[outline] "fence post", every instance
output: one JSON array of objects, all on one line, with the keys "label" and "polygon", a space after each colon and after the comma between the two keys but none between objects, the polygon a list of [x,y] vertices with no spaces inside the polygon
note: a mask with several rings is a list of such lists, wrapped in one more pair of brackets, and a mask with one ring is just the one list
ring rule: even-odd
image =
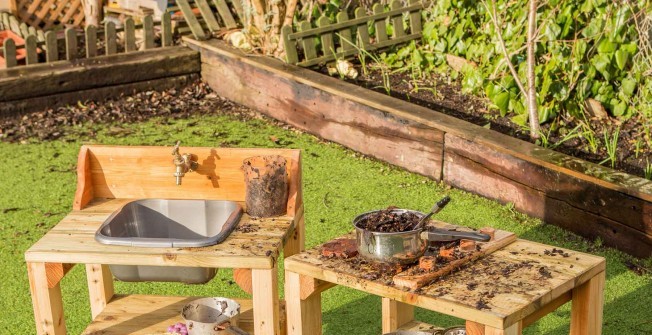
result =
[{"label": "fence post", "polygon": [[[322,33],[320,37],[322,46],[323,55],[326,56],[334,55],[335,51],[333,35],[331,32]],[[317,22],[317,26],[321,28],[327,26],[331,24],[330,20],[325,16],[321,16]]]},{"label": "fence post", "polygon": [[135,36],[135,25],[134,20],[130,17],[125,20],[124,25],[125,31],[124,29],[125,35],[125,52],[132,52],[137,50]]},{"label": "fence post", "polygon": [[[354,49],[355,45],[355,41],[352,38],[352,34],[349,26],[338,31],[338,33],[340,36],[340,43],[344,52]],[[349,20],[348,14],[344,11],[342,11],[337,14],[336,18],[338,23],[345,22]]]},{"label": "fence post", "polygon": [[97,56],[97,28],[93,25],[87,25],[85,29],[85,39],[86,57],[88,58]]},{"label": "fence post", "polygon": [[46,62],[52,62],[57,61],[59,56],[58,53],[58,42],[56,34],[54,31],[49,31],[45,33]]},{"label": "fence post", "polygon": [[105,23],[105,54],[107,55],[111,55],[117,53],[116,30],[115,25],[113,22],[109,21]]},{"label": "fence post", "polygon": [[284,45],[284,49],[286,54],[286,62],[290,64],[294,64],[298,63],[298,57],[296,41],[289,38],[289,36],[292,32],[292,27],[288,25],[282,27],[281,32],[282,37]]},{"label": "fence post", "polygon": [[[410,13],[410,33],[413,34],[420,33],[422,32],[421,11],[415,11]],[[410,0],[408,5],[415,5],[419,3],[421,1],[417,0]]]},{"label": "fence post", "polygon": [[154,48],[154,32],[153,19],[151,15],[148,15],[143,18],[143,26],[144,44],[144,48],[145,50]]},{"label": "fence post", "polygon": [[[386,29],[386,19],[384,18],[382,19],[376,20],[374,23],[375,27],[376,43],[381,42],[388,40],[388,37]],[[373,9],[374,14],[380,14],[384,12],[384,10],[383,5],[379,4],[374,4]]]},{"label": "fence post", "polygon": [[66,60],[73,60],[77,58],[78,49],[77,38],[76,30],[73,28],[68,28],[65,32],[66,55]]},{"label": "fence post", "polygon": [[171,20],[171,16],[169,12],[167,12],[162,15],[161,22],[161,43],[162,47],[167,47],[172,45],[172,33]]},{"label": "fence post", "polygon": [[15,43],[12,39],[8,39],[4,41],[3,48],[3,52],[5,60],[5,64],[6,68],[11,68],[16,66],[17,65],[16,54],[16,48]]},{"label": "fence post", "polygon": [[30,35],[25,38],[26,61],[26,65],[30,65],[38,63],[37,42],[37,37],[34,35]]},{"label": "fence post", "polygon": [[[315,46],[314,36],[307,36],[302,38],[302,43],[305,55],[306,60],[317,58],[317,54]],[[311,29],[310,22],[306,21],[299,22],[299,31],[305,31]]]},{"label": "fence post", "polygon": [[[357,26],[358,43],[359,47],[363,50],[367,50],[370,43],[369,31],[366,20],[365,23],[361,24]],[[355,13],[355,18],[363,18],[367,16],[366,11],[362,8],[356,8]]]},{"label": "fence post", "polygon": [[[393,29],[393,38],[395,39],[401,37],[405,35],[405,28],[403,24],[403,21],[402,14],[401,14],[391,17]],[[390,5],[390,10],[395,10],[400,9],[402,5],[401,5],[400,1],[396,0],[393,0]]]}]

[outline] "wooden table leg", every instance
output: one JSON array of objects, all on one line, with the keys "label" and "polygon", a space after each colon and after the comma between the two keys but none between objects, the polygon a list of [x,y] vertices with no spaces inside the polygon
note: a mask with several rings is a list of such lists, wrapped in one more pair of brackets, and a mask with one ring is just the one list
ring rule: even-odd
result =
[{"label": "wooden table leg", "polygon": [[399,302],[395,300],[382,297],[382,332],[387,333],[395,331],[400,327],[414,319],[414,306]]},{"label": "wooden table leg", "polygon": [[[296,273],[285,271],[285,294],[287,321],[287,335],[322,335],[321,289],[315,290],[314,285],[310,287],[303,286],[310,286],[309,279]],[[306,294],[307,296],[302,300],[302,292],[309,292],[310,290],[312,294]]]},{"label": "wooden table leg", "polygon": [[[27,267],[36,325],[37,334],[42,335],[61,335],[66,334],[66,329],[63,308],[62,296],[59,281],[63,276],[48,273],[48,263],[37,262],[37,263],[28,262]],[[48,278],[58,278],[58,280],[48,283]]]},{"label": "wooden table leg", "polygon": [[605,281],[605,272],[603,271],[585,283],[573,289],[572,294],[571,321],[570,335],[600,335],[602,330],[603,304],[604,298],[603,293]]},{"label": "wooden table leg", "polygon": [[108,265],[94,264],[86,264],[86,270],[87,280],[91,307],[92,319],[96,318],[106,306],[114,294],[113,278]]},{"label": "wooden table leg", "polygon": [[279,299],[278,288],[277,269],[276,263],[272,269],[252,269],[252,284],[254,324],[254,334],[263,334],[276,335],[280,334],[279,313]]}]

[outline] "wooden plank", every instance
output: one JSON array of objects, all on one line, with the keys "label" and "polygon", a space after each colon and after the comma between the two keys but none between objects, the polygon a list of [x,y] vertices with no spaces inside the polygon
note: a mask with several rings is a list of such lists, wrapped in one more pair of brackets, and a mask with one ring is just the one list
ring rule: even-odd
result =
[{"label": "wooden plank", "polygon": [[[573,207],[582,208],[591,213],[618,221],[645,234],[652,235],[652,203],[636,197],[598,185],[564,173],[560,168],[546,167],[519,159],[509,154],[486,146],[482,143],[447,134],[446,151],[466,158],[480,165],[486,170],[486,174],[494,174],[505,177],[534,190],[545,193],[547,197],[566,202]],[[507,193],[503,198],[496,195],[491,196],[506,202],[514,202],[518,209],[529,213],[534,212],[537,217],[545,217],[545,204],[529,204],[516,201]],[[616,203],[620,205],[614,211],[610,203]]]},{"label": "wooden plank", "polygon": [[65,29],[65,36],[66,56],[66,60],[73,60],[78,58],[77,51],[78,53],[78,47],[76,29],[72,28]]},{"label": "wooden plank", "polygon": [[485,325],[470,321],[466,321],[465,324],[466,335],[485,335]]},{"label": "wooden plank", "polygon": [[199,74],[188,74],[176,76],[114,85],[88,89],[82,89],[75,91],[23,99],[0,103],[0,115],[4,117],[7,116],[15,116],[50,108],[54,108],[76,103],[81,100],[105,101],[108,97],[112,97],[146,91],[171,89],[172,88],[180,89],[199,79]]},{"label": "wooden plank", "polygon": [[[421,11],[415,11],[409,13],[410,31],[411,34],[420,33],[422,32],[422,15]],[[410,0],[409,3],[410,6],[415,5],[422,1],[418,0]]]},{"label": "wooden plank", "polygon": [[415,306],[399,302],[395,300],[382,297],[382,332],[385,333],[393,332],[399,329],[404,325],[414,320],[414,307]]},{"label": "wooden plank", "polygon": [[[322,56],[333,56],[336,51],[334,45],[333,33],[327,32],[320,35],[322,52],[323,52]],[[330,21],[327,16],[323,16],[318,19],[317,24],[318,27],[324,27],[330,25]]]},{"label": "wooden plank", "polygon": [[285,296],[287,315],[287,331],[288,335],[318,335],[322,334],[321,324],[322,326],[321,295],[317,294],[310,295],[303,300],[300,292],[306,289],[301,285],[305,285],[306,280],[302,280],[299,274],[287,271],[285,272]]},{"label": "wooden plank", "polygon": [[[304,52],[305,58],[306,60],[310,60],[316,58],[317,54],[314,37],[304,37],[302,40],[302,44]],[[311,29],[310,21],[303,21],[298,24],[300,30],[303,31]]]},{"label": "wooden plank", "polygon": [[25,38],[30,35],[28,25],[24,22],[22,22],[19,27],[20,31],[20,36],[24,38]]},{"label": "wooden plank", "polygon": [[108,304],[114,295],[113,277],[111,273],[108,265],[96,264],[86,264],[86,273],[89,292],[92,319],[95,319],[104,309]]},{"label": "wooden plank", "polygon": [[195,39],[198,40],[205,40],[209,37],[205,33],[203,29],[197,20],[187,0],[177,0],[177,4],[182,12],[186,22],[190,28]]},{"label": "wooden plank", "polygon": [[217,20],[213,14],[212,10],[206,0],[195,0],[195,3],[205,21],[209,31],[214,32],[218,31],[220,28],[219,24]]},{"label": "wooden plank", "polygon": [[56,284],[51,288],[48,287],[48,269],[45,263],[37,262],[38,263],[27,262],[28,275],[36,325],[36,330],[37,334],[42,335],[50,334],[55,335],[61,335],[66,334],[66,330],[60,284]]},{"label": "wooden plank", "polygon": [[132,52],[137,50],[135,34],[135,24],[133,18],[130,17],[125,20],[124,27],[125,27],[124,31],[125,37],[125,52]]},{"label": "wooden plank", "polygon": [[38,63],[37,41],[37,37],[34,35],[30,35],[25,38],[26,63],[28,65],[32,65]]},{"label": "wooden plank", "polygon": [[10,29],[14,32],[23,37],[22,34],[20,27],[20,24],[16,17],[10,15],[9,20]]},{"label": "wooden plank", "polygon": [[254,333],[260,334],[281,335],[280,324],[278,289],[278,275],[276,265],[271,269],[252,269],[253,303],[257,308],[254,309]]},{"label": "wooden plank", "polygon": [[[231,13],[231,12],[225,0],[212,0],[215,6],[227,29],[233,29],[237,28],[237,24]],[[234,3],[240,3],[240,1],[235,0]]]},{"label": "wooden plank", "polygon": [[240,20],[240,22],[245,22],[247,19],[243,6],[242,1],[234,0],[230,0],[231,3],[235,9],[238,16]]},{"label": "wooden plank", "polygon": [[175,47],[99,58],[78,60],[76,64],[65,63],[49,64],[43,64],[0,71],[0,102],[4,102],[75,91],[144,81],[194,73],[198,72],[200,65],[199,53],[183,47]]},{"label": "wooden plank", "polygon": [[39,42],[45,42],[45,34],[43,30],[39,29],[40,30],[37,30],[36,34]]},{"label": "wooden plank", "polygon": [[[402,302],[498,328],[517,323],[550,303],[555,304],[556,299],[605,270],[604,258],[568,250],[562,250],[568,257],[550,253],[553,247],[522,240],[517,241],[468,266],[462,268],[453,276],[444,277],[432,285],[427,286],[416,292],[402,290],[391,283],[391,276],[380,273],[381,277],[374,280],[364,279],[378,277],[378,269],[362,267],[356,260],[322,259],[319,247],[285,259],[285,270],[292,272],[370,293]],[[477,303],[482,300],[485,307],[478,309]],[[512,269],[511,273],[505,273],[502,269]],[[548,272],[548,276],[541,275]]]},{"label": "wooden plank", "polygon": [[[625,225],[620,222],[594,214],[584,209],[582,205],[575,206],[565,199],[573,196],[582,198],[594,197],[583,188],[574,186],[576,190],[572,192],[570,187],[565,190],[570,193],[568,197],[557,192],[544,192],[528,187],[521,183],[503,175],[507,171],[512,170],[509,161],[505,161],[503,171],[495,172],[489,170],[486,166],[447,150],[444,161],[444,174],[446,182],[456,187],[505,202],[513,202],[516,208],[532,216],[543,218],[546,222],[557,225],[581,235],[590,238],[602,237],[607,245],[616,247],[622,250],[640,257],[646,257],[652,254],[652,236]],[[536,180],[538,176],[531,174],[532,180]],[[448,133],[446,144],[451,144],[447,140],[452,137]],[[489,154],[486,149],[481,152]],[[473,153],[474,156],[482,153]]]},{"label": "wooden plank", "polygon": [[285,53],[286,53],[286,62],[291,64],[295,64],[299,61],[298,56],[297,49],[297,45],[295,40],[289,38],[289,36],[292,32],[292,26],[283,26],[282,28],[281,35],[283,40]]},{"label": "wooden plank", "polygon": [[572,296],[571,292],[567,292],[544,306],[533,313],[524,318],[522,322],[524,328],[530,325],[552,312],[572,299]]},{"label": "wooden plank", "polygon": [[143,45],[145,50],[154,48],[155,47],[154,42],[154,28],[153,19],[151,15],[148,15],[143,18],[143,25],[144,43]]},{"label": "wooden plank", "polygon": [[[393,31],[392,37],[395,39],[401,37],[405,35],[405,26],[404,28],[402,13],[399,15],[393,15],[390,19],[392,23]],[[393,0],[390,4],[390,10],[399,10],[402,6],[399,0]]]},{"label": "wooden plank", "polygon": [[58,42],[56,32],[52,31],[45,32],[45,44],[46,58],[46,62],[50,63],[58,60]]},{"label": "wooden plank", "polygon": [[8,39],[4,41],[3,46],[4,65],[7,69],[15,67],[17,65],[16,52],[16,47],[15,43],[12,39]]},{"label": "wooden plank", "polygon": [[90,25],[85,28],[85,39],[86,57],[88,58],[97,56],[97,30],[95,26],[91,25]]},{"label": "wooden plank", "polygon": [[[335,141],[380,159],[405,167],[409,170],[437,179],[441,177],[441,166],[443,133],[386,114],[365,106],[354,104],[336,95],[323,95],[320,90],[312,90],[310,86],[294,82],[284,74],[275,75],[229,57],[220,57],[206,53],[205,62],[202,68],[203,77],[219,95],[234,99],[251,108],[265,111],[271,116],[327,139]],[[320,80],[338,82],[335,78],[321,77]],[[219,84],[225,80],[234,84],[227,87]],[[270,90],[268,83],[272,81],[278,84]],[[348,110],[352,112],[343,114],[339,110]],[[277,99],[280,95],[287,99]]]},{"label": "wooden plank", "polygon": [[571,324],[570,335],[576,335],[591,334],[600,335],[602,331],[603,310],[604,298],[605,272],[602,272],[589,280],[589,281],[574,289],[572,293]]},{"label": "wooden plank", "polygon": [[[361,49],[366,50],[370,44],[370,40],[368,28],[368,23],[366,22],[357,26],[357,41],[358,45]],[[361,8],[356,8],[355,13],[355,18],[363,18],[367,17],[365,9]]]},{"label": "wooden plank", "polygon": [[163,47],[165,47],[172,46],[173,38],[172,26],[171,21],[171,15],[169,12],[165,12],[167,13],[164,13],[161,19],[161,43]]},{"label": "wooden plank", "polygon": [[107,21],[105,24],[105,29],[104,33],[105,39],[105,55],[113,55],[117,53],[117,35],[115,25],[112,21]]},{"label": "wooden plank", "polygon": [[[169,325],[184,321],[179,312],[183,306],[201,297],[140,295],[115,295],[105,309],[81,334],[86,335],[96,334],[111,335],[122,335],[126,334],[137,335],[161,334]],[[252,300],[242,299],[233,299],[240,304],[240,313],[237,324],[242,329],[250,334],[255,335],[253,324],[253,318],[254,310]],[[285,329],[285,316],[284,305],[281,301],[278,313],[281,317],[280,324],[281,329]]]},{"label": "wooden plank", "polygon": [[55,288],[61,280],[74,265],[75,264],[59,263],[46,263],[45,266],[46,267],[47,285],[49,289]]},{"label": "wooden plank", "polygon": [[522,327],[520,323],[519,323],[512,325],[504,329],[490,326],[485,326],[485,330],[484,335],[521,335],[522,333]]},{"label": "wooden plank", "polygon": [[[474,261],[504,247],[510,244],[516,240],[516,234],[500,230],[496,230],[495,238],[488,242],[476,242],[480,249],[469,252],[462,258],[456,259],[442,267],[437,267],[436,271],[424,273],[414,273],[411,271],[406,271],[399,273],[392,278],[396,286],[412,290],[416,290],[424,286],[428,285],[435,280],[450,273],[455,270],[464,265]],[[412,268],[417,270],[417,267]]]},{"label": "wooden plank", "polygon": [[84,145],[80,148],[78,156],[77,167],[77,187],[73,204],[73,210],[81,210],[94,198],[92,181],[91,176],[90,154],[88,146]]},{"label": "wooden plank", "polygon": [[[355,42],[352,37],[351,28],[350,26],[347,26],[337,32],[340,41],[340,45],[344,51],[351,51],[355,50]],[[346,23],[349,19],[348,15],[346,11],[342,11],[337,14],[336,19],[338,23]]]}]

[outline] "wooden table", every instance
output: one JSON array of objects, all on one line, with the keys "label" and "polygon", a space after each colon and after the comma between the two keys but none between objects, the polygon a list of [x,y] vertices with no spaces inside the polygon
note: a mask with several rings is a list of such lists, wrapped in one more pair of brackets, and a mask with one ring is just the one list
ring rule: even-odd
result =
[{"label": "wooden table", "polygon": [[398,330],[433,329],[433,326],[413,320],[413,305],[466,320],[467,334],[476,335],[521,334],[521,330],[572,299],[571,326],[570,334],[601,334],[605,267],[604,258],[519,239],[511,244],[415,292],[396,288],[389,277],[374,280],[362,279],[368,274],[353,265],[353,261],[349,260],[321,258],[318,247],[285,259],[285,297],[287,312],[288,335],[306,335],[321,334],[321,292],[335,285],[342,285],[382,297],[382,333]]},{"label": "wooden table", "polygon": [[[37,334],[59,335],[66,333],[60,281],[75,264],[85,264],[93,321],[83,334],[151,334],[164,333],[170,324],[181,321],[180,308],[194,297],[174,297],[131,295],[114,295],[113,278],[108,265],[144,265],[177,267],[234,268],[239,275],[235,280],[245,290],[251,289],[253,301],[241,301],[242,328],[252,333],[269,335],[283,334],[285,329],[281,324],[284,314],[278,293],[277,262],[281,250],[287,256],[300,252],[304,244],[304,226],[301,187],[300,151],[284,149],[251,149],[188,147],[180,149],[196,156],[200,165],[198,169],[185,175],[181,186],[176,186],[170,147],[82,146],[78,162],[78,185],[72,212],[25,252]],[[217,245],[198,248],[152,248],[103,245],[94,240],[95,232],[108,217],[127,202],[143,198],[192,199],[215,199],[236,201],[244,205],[245,191],[244,178],[240,169],[244,158],[257,155],[282,155],[288,159],[288,193],[287,216],[257,219],[243,215],[235,231],[223,242]]]}]

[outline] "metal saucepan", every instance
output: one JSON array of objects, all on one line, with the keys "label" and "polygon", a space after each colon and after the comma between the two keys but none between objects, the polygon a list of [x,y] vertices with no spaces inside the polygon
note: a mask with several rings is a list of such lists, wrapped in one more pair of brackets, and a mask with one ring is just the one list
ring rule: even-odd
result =
[{"label": "metal saucepan", "polygon": [[240,312],[240,304],[231,299],[218,297],[212,298],[203,298],[195,300],[184,306],[181,313],[186,323],[189,335],[222,335],[226,334],[233,335],[249,335],[236,326],[237,318]]},{"label": "metal saucepan", "polygon": [[[381,211],[379,210],[365,213],[358,216],[353,220],[353,224],[356,230],[356,242],[359,254],[368,259],[379,262],[389,263],[410,264],[416,262],[425,252],[428,246],[429,242],[446,241],[452,241],[462,239],[467,239],[485,242],[491,240],[489,235],[473,232],[469,232],[453,231],[439,228],[429,227],[401,232],[375,232],[367,230],[358,225],[369,216]],[[421,218],[426,215],[418,211],[403,209],[392,209],[391,213],[399,214],[412,213]]]}]

